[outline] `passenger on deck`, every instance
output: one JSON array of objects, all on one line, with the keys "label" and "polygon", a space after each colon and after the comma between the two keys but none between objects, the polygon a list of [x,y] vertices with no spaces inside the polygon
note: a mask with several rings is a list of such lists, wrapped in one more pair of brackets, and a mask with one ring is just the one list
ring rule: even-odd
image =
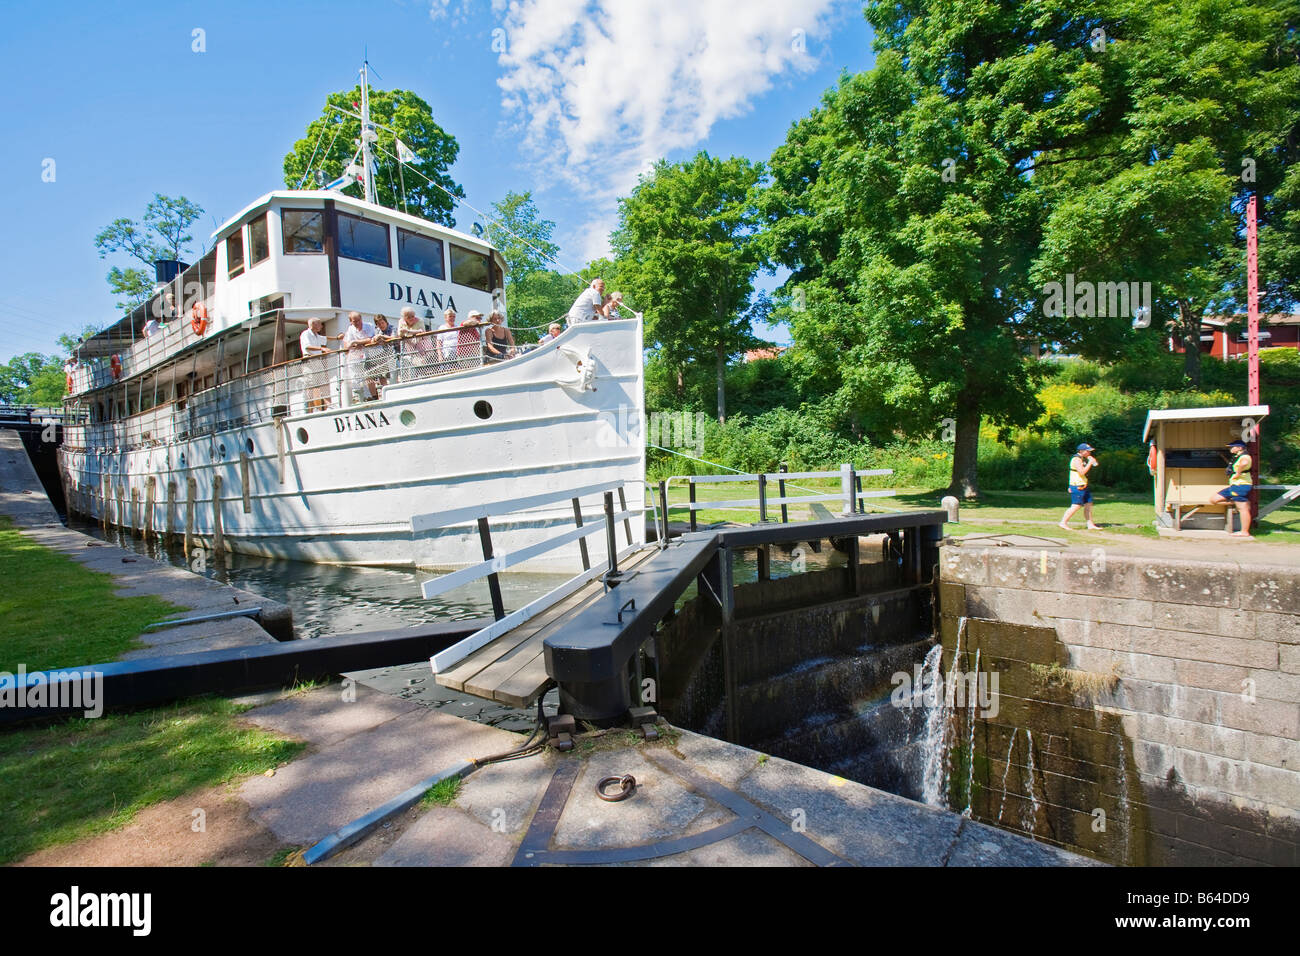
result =
[{"label": "passenger on deck", "polygon": [[156,317],[150,317],[146,322],[142,330],[145,338],[149,338],[157,334],[161,331],[161,325],[159,321]]},{"label": "passenger on deck", "polygon": [[602,314],[609,319],[616,319],[620,317],[619,310],[623,305],[623,293],[616,291],[611,293],[609,299],[602,308]]},{"label": "passenger on deck", "polygon": [[397,330],[398,337],[402,340],[399,355],[399,381],[408,380],[421,374],[418,370],[433,364],[435,349],[433,337],[425,334],[426,330],[416,315],[414,308],[408,306],[401,309],[401,318]]},{"label": "passenger on deck", "polygon": [[562,326],[557,322],[552,322],[549,326],[546,334],[539,339],[538,344],[542,345],[552,341],[559,336],[562,331]]},{"label": "passenger on deck", "polygon": [[[437,330],[440,334],[435,336],[438,359],[443,362],[454,360],[458,355],[458,347],[459,331],[456,321],[456,312],[448,307],[444,312],[444,324]],[[454,335],[445,330],[456,330]]]},{"label": "passenger on deck", "polygon": [[484,342],[487,362],[492,363],[504,361],[515,356],[515,344],[511,330],[504,323],[504,315],[498,311],[493,311],[489,317],[489,324],[486,329]]},{"label": "passenger on deck", "polygon": [[589,287],[578,296],[567,315],[567,321],[570,326],[583,322],[597,320],[603,316],[602,306],[605,284],[603,279],[597,278],[592,281]]},{"label": "passenger on deck", "polygon": [[364,322],[361,313],[354,311],[349,313],[349,326],[343,334],[343,344],[347,351],[346,366],[347,387],[354,392],[361,391],[363,400],[371,398],[365,382],[365,365],[366,347],[373,343],[375,332],[374,327]]},{"label": "passenger on deck", "polygon": [[374,321],[374,343],[366,351],[366,365],[367,387],[373,397],[379,397],[380,389],[389,384],[389,377],[393,372],[395,364],[395,351],[393,346],[386,344],[396,338],[396,330],[391,327],[385,315],[377,314]]},{"label": "passenger on deck", "polygon": [[480,311],[472,310],[462,328],[458,340],[458,368],[470,368],[477,367],[482,364],[481,337],[481,330],[480,326],[483,315]]},{"label": "passenger on deck", "polygon": [[329,408],[327,367],[330,341],[343,336],[329,336],[324,334],[324,319],[317,317],[308,319],[308,328],[300,334],[300,346],[303,358],[302,383],[307,393],[307,413]]}]

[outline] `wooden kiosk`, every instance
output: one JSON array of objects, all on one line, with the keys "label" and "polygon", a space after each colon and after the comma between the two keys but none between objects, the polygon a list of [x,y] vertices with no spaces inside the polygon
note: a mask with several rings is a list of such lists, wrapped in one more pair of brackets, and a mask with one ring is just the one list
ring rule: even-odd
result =
[{"label": "wooden kiosk", "polygon": [[1236,507],[1226,503],[1210,504],[1211,497],[1228,484],[1225,470],[1231,459],[1227,444],[1236,438],[1251,443],[1255,427],[1270,413],[1267,404],[1230,407],[1153,410],[1148,412],[1143,438],[1154,449],[1154,500],[1157,530],[1162,536],[1189,533],[1226,535],[1239,528]]}]

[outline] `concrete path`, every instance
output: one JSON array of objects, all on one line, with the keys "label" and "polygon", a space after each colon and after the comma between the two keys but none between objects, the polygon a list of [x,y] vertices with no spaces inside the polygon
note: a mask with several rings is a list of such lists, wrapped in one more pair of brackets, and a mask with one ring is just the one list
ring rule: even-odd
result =
[{"label": "concrete path", "polygon": [[[512,863],[557,769],[574,760],[582,765],[549,842],[549,850],[599,851],[644,846],[705,832],[734,820],[737,814],[689,783],[691,773],[726,788],[740,798],[847,863],[869,866],[1033,866],[1094,865],[1094,861],[825,773],[687,732],[672,731],[662,742],[632,744],[628,732],[613,732],[568,755],[550,753],[486,766],[467,776],[452,806],[411,809],[326,865],[499,866]],[[267,777],[250,778],[239,790],[253,817],[286,843],[307,847],[421,780],[460,761],[517,747],[524,738],[366,690],[335,685],[248,711],[243,718],[262,727],[309,741],[313,751]],[[682,853],[631,865],[807,866],[811,863],[786,841],[752,827]],[[631,798],[615,804],[598,799],[594,786],[602,777],[632,773],[639,785]]]},{"label": "concrete path", "polygon": [[[155,595],[181,608],[169,617],[180,618],[257,607],[261,608],[260,622],[244,617],[149,631],[141,636],[144,647],[122,655],[123,661],[254,645],[292,638],[292,613],[288,606],[108,544],[64,526],[41,485],[16,431],[0,428],[0,514],[8,516],[22,533],[41,545],[68,556],[91,569],[114,576],[120,596]],[[91,661],[68,661],[67,665],[102,663]]]}]

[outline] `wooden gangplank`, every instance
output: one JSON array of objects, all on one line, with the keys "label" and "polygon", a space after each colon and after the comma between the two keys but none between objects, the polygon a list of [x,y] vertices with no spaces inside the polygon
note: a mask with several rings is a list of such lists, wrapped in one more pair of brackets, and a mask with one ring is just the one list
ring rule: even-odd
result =
[{"label": "wooden gangplank", "polygon": [[[588,583],[573,594],[474,652],[447,670],[436,675],[436,683],[451,689],[518,708],[528,708],[541,695],[549,680],[544,661],[544,640],[562,628],[566,620],[599,600],[607,590],[600,579]],[[655,548],[647,548],[630,556],[620,570],[631,571],[657,553]]]}]

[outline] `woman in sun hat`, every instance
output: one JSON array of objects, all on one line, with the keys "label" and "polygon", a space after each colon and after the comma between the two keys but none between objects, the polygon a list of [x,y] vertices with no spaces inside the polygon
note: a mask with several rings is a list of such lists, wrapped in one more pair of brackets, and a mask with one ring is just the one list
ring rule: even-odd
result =
[{"label": "woman in sun hat", "polygon": [[1080,508],[1084,509],[1086,525],[1089,530],[1101,530],[1093,521],[1093,498],[1089,488],[1088,473],[1099,464],[1091,454],[1095,449],[1089,443],[1085,442],[1078,445],[1075,456],[1070,460],[1069,471],[1069,491],[1071,503],[1058,526],[1065,530],[1071,530],[1068,523],[1070,519]]}]

